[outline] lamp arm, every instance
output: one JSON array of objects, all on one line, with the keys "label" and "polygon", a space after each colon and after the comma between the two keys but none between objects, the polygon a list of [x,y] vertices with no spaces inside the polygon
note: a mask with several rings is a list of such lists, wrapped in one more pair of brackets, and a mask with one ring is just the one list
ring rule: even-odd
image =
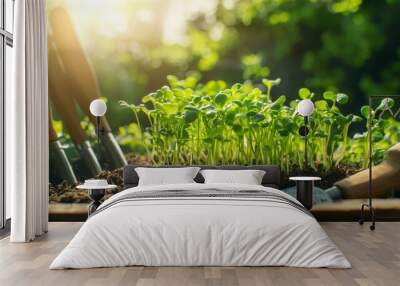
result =
[{"label": "lamp arm", "polygon": [[[306,132],[304,137],[305,139],[304,153],[305,155],[304,161],[304,165],[303,169],[306,170],[308,165],[308,152],[307,148],[308,144],[308,132]],[[304,124],[307,130],[308,126],[308,116],[305,116],[304,119]]]},{"label": "lamp arm", "polygon": [[101,118],[100,116],[96,116],[96,129],[95,131],[97,136],[104,135],[104,134],[106,130],[104,127],[101,127]]},{"label": "lamp arm", "polygon": [[106,128],[101,127],[101,118],[100,116],[96,116],[96,127],[95,131],[97,136],[97,157],[100,158],[100,137],[102,134],[103,136],[106,130],[104,129]]}]

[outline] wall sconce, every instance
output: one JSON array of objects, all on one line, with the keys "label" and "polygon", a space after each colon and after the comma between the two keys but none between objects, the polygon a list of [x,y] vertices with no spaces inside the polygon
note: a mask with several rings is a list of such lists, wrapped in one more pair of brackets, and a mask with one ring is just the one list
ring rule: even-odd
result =
[{"label": "wall sconce", "polygon": [[308,124],[308,120],[309,116],[313,113],[314,109],[314,105],[312,101],[308,99],[305,99],[300,101],[297,107],[297,111],[300,115],[304,117],[304,125],[300,127],[299,132],[300,136],[304,137],[305,142],[304,149],[305,154],[304,155],[304,170],[306,170],[308,166],[307,155],[308,157],[307,150],[307,139],[309,132]]},{"label": "wall sconce", "polygon": [[100,128],[100,119],[102,115],[103,117],[107,110],[107,106],[105,102],[103,100],[99,99],[94,99],[90,104],[89,108],[90,112],[96,119],[96,128],[97,142],[98,146],[97,149],[98,153],[97,155],[99,159],[100,153],[100,135],[103,135],[105,132],[104,128]]}]

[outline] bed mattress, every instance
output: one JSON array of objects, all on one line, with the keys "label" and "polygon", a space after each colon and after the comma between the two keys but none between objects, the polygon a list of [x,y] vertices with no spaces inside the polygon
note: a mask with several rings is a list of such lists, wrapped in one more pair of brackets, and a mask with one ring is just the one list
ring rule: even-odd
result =
[{"label": "bed mattress", "polygon": [[139,265],[150,266],[277,266],[351,268],[350,264],[312,215],[295,199],[279,190],[262,186],[231,184],[194,184],[183,184],[135,187],[121,192],[106,200],[99,208],[84,224],[72,240],[51,264],[50,269],[110,267]]}]

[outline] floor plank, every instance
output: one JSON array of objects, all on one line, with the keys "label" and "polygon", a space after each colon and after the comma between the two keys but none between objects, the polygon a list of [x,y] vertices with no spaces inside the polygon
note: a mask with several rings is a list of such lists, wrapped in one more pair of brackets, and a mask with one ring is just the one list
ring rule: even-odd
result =
[{"label": "floor plank", "polygon": [[48,270],[49,264],[79,229],[82,223],[75,222],[61,223],[50,223],[49,233],[29,244],[10,244],[8,238],[0,240],[0,285],[6,286],[64,285],[68,286],[77,285],[125,285],[148,286],[218,286],[222,285],[233,286],[299,285],[310,286],[328,285],[383,286],[399,285],[397,277],[400,272],[400,222],[378,222],[376,231],[372,232],[368,229],[368,225],[360,226],[356,223],[346,222],[326,222],[321,224],[331,238],[345,254],[352,264],[353,269],[314,269],[279,267],[129,267],[77,270],[62,270],[52,271]]}]

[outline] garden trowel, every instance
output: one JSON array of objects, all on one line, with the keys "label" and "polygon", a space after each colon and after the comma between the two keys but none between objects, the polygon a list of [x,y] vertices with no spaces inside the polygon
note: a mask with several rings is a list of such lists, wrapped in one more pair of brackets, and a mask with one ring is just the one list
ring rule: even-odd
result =
[{"label": "garden trowel", "polygon": [[76,184],[77,180],[72,167],[59,140],[56,132],[52,124],[52,118],[50,110],[49,112],[49,140],[50,158],[52,167],[54,167],[57,174],[61,179],[71,184]]},{"label": "garden trowel", "polygon": [[[394,191],[400,191],[400,143],[398,143],[386,151],[384,159],[381,163],[372,168],[372,193],[373,197],[377,197],[384,198],[389,196]],[[368,196],[369,170],[366,169],[348,177],[335,183],[335,186],[339,188],[344,198],[348,199],[367,198]]]}]

